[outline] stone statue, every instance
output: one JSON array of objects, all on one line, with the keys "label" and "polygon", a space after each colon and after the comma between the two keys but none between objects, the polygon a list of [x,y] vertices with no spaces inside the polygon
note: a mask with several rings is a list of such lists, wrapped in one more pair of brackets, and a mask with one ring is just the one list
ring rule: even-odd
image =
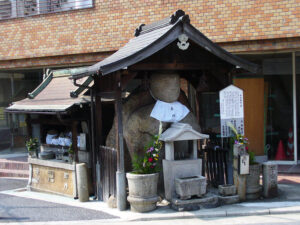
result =
[{"label": "stone statue", "polygon": [[[177,101],[189,108],[188,100],[183,91],[180,90],[180,78],[178,74],[170,73],[156,73],[151,75],[150,80],[149,90],[145,91],[140,88],[131,93],[123,104],[122,119],[123,117],[123,131],[125,142],[125,149],[129,151],[125,153],[125,169],[130,171],[131,159],[135,153],[141,156],[144,154],[144,146],[150,141],[152,136],[157,134],[159,129],[159,122],[156,118],[149,117],[157,100],[169,103]],[[190,124],[194,129],[200,132],[200,127],[195,116],[192,112],[189,112],[183,119],[177,122]],[[106,146],[115,147],[116,139],[116,123],[114,122],[113,126],[108,135],[106,142]],[[170,123],[163,122],[163,131],[167,129],[170,125]],[[180,147],[184,152],[186,148],[181,148],[184,143],[180,143]]]}]

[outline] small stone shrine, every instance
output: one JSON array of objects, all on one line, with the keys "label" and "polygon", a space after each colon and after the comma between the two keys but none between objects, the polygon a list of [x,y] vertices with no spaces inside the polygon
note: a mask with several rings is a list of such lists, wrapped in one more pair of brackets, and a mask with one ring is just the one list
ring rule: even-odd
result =
[{"label": "small stone shrine", "polygon": [[[165,195],[166,199],[170,201],[175,197],[175,181],[177,178],[181,178],[177,183],[178,187],[182,182],[190,191],[191,189],[189,183],[192,184],[198,180],[203,179],[201,175],[202,173],[202,160],[197,158],[197,140],[209,138],[209,136],[198,132],[194,130],[189,124],[179,123],[173,123],[170,128],[161,134],[160,140],[165,141],[165,160],[163,160],[163,169],[164,179]],[[183,150],[174,148],[174,141],[192,141],[193,146],[186,158],[180,160],[176,160],[175,156],[178,156]],[[189,194],[190,195],[202,195],[199,190]],[[202,183],[206,185],[206,181],[204,182],[200,182]],[[184,198],[187,196],[179,196]],[[186,190],[181,193],[189,191]],[[185,182],[181,181],[185,179]]]},{"label": "small stone shrine", "polygon": [[[231,204],[239,202],[239,196],[235,194],[235,190],[233,193],[224,195],[219,195],[210,190],[207,190],[207,186],[206,177],[202,177],[202,159],[198,159],[197,154],[197,140],[209,138],[207,134],[202,134],[194,130],[189,124],[179,123],[173,123],[170,128],[161,134],[160,140],[165,141],[165,158],[163,161],[163,168],[165,192],[165,197],[170,203],[171,208],[179,211],[188,210],[197,210],[203,208],[211,208],[226,204]],[[178,142],[183,142],[188,140],[188,145],[178,145]],[[175,148],[178,146],[186,146],[189,150],[181,148]],[[192,149],[187,147],[192,144]],[[184,157],[180,157],[184,151]],[[173,145],[175,141],[177,145]]]}]

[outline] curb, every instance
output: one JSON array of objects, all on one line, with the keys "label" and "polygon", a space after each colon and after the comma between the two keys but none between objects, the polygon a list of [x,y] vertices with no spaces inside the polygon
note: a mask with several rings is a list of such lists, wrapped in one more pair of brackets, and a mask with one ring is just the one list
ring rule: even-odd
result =
[{"label": "curb", "polygon": [[120,220],[127,221],[144,221],[161,220],[178,219],[199,218],[208,218],[229,217],[240,217],[247,216],[268,215],[285,214],[300,213],[300,206],[291,206],[293,207],[276,208],[272,208],[256,210],[250,209],[244,209],[238,212],[233,210],[212,211],[208,211],[212,209],[205,209],[196,211],[186,212],[181,212],[181,215],[175,215],[171,216],[167,214],[165,215],[167,216],[161,215],[156,215],[158,216],[153,215],[145,217],[130,219],[122,219]]}]

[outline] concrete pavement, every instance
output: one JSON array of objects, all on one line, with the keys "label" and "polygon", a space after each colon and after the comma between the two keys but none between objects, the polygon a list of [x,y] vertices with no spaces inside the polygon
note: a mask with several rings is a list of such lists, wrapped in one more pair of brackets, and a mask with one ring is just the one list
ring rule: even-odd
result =
[{"label": "concrete pavement", "polygon": [[[18,192],[22,193],[27,189],[23,188],[27,186],[27,179],[7,178],[0,178],[0,223],[4,223],[17,222],[21,223],[25,222],[58,221],[81,221],[105,219],[114,219],[119,218],[113,215],[100,211],[96,211],[91,209],[67,205],[62,201],[60,203],[52,200],[51,202],[51,196],[48,196],[48,201],[46,201],[42,198],[38,198],[22,197],[22,195],[5,194],[5,192],[12,192],[10,193]],[[55,194],[54,196],[52,198],[55,198]]]}]

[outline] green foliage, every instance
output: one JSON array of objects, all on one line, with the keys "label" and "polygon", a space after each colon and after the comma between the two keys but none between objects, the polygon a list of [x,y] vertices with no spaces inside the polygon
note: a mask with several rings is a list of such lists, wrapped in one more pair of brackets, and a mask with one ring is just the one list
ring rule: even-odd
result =
[{"label": "green foliage", "polygon": [[132,172],[136,174],[147,174],[156,173],[160,171],[160,167],[158,162],[160,150],[162,146],[162,142],[158,139],[160,134],[152,137],[152,139],[149,143],[145,145],[144,150],[145,152],[143,157],[140,157],[136,155],[134,155],[132,162],[133,171]]},{"label": "green foliage", "polygon": [[251,165],[256,164],[255,159],[255,153],[251,151],[248,151],[249,157],[249,164]]},{"label": "green foliage", "polygon": [[31,152],[33,152],[37,150],[39,146],[38,139],[36,138],[30,138],[27,142],[26,140],[26,144],[25,142],[28,151]]},{"label": "green foliage", "polygon": [[74,153],[74,149],[72,148],[72,144],[71,144],[68,149],[68,151],[69,155],[73,155]]},{"label": "green foliage", "polygon": [[228,122],[227,125],[230,127],[233,132],[235,136],[234,135],[231,139],[231,143],[233,142],[234,144],[238,144],[247,145],[248,143],[248,138],[244,137],[244,135],[238,133],[236,129],[235,128],[232,123]]},{"label": "green foliage", "polygon": [[230,140],[230,146],[234,147],[232,146],[235,144],[240,144],[245,145],[245,148],[249,155],[249,164],[251,165],[256,164],[255,159],[255,153],[251,151],[250,152],[248,146],[249,142],[248,139],[243,135],[239,134],[233,125],[234,124],[228,123],[227,124],[231,129],[235,135]]}]

